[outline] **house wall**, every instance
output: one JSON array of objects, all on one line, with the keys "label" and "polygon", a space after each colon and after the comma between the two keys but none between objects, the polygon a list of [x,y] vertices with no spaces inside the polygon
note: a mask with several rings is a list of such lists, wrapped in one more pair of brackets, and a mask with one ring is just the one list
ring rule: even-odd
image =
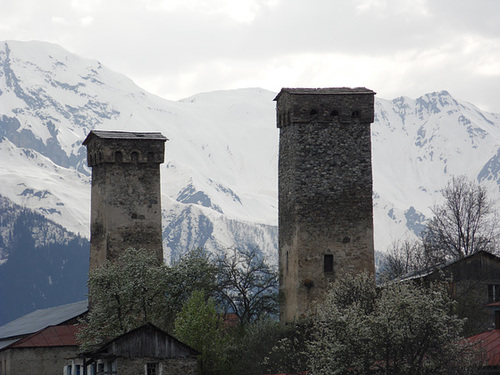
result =
[{"label": "house wall", "polygon": [[452,295],[458,301],[454,311],[460,316],[467,318],[464,329],[466,335],[472,335],[494,327],[494,312],[485,306],[490,303],[500,301],[500,258],[484,252],[480,252],[444,267],[441,271],[434,272],[424,278],[426,282],[430,282],[442,280],[449,280],[452,286]]},{"label": "house wall", "polygon": [[[322,300],[330,282],[345,273],[374,272],[373,217],[371,153],[371,132],[370,125],[374,116],[374,91],[363,89],[293,89],[289,92],[284,89],[277,97],[277,122],[280,129],[279,164],[279,255],[280,277],[280,319],[286,321],[291,321],[308,315],[314,302]],[[333,259],[332,270],[324,272],[325,256]]]},{"label": "house wall", "polygon": [[161,372],[158,374],[167,375],[176,375],[180,374],[185,375],[198,375],[198,365],[196,357],[188,357],[184,358],[175,358],[158,360],[154,358],[149,358],[127,359],[119,358],[116,360],[117,368],[117,375],[132,375],[145,374],[146,363],[158,363],[161,367]]},{"label": "house wall", "polygon": [[26,375],[30,374],[43,375],[58,375],[62,374],[63,368],[66,364],[66,358],[74,358],[77,354],[77,346],[73,347],[55,347],[33,348],[14,348],[3,350],[0,354],[0,360],[2,368],[1,375]]}]

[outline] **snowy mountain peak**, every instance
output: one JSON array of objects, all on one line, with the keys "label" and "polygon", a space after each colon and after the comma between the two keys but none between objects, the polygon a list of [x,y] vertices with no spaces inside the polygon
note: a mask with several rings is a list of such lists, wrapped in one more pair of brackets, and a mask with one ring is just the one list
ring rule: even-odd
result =
[{"label": "snowy mountain peak", "polygon": [[[277,256],[277,190],[278,130],[275,123],[275,93],[256,88],[200,93],[176,102],[165,100],[144,91],[123,75],[111,71],[97,61],[81,58],[55,45],[39,42],[8,42],[0,42],[0,149],[2,159],[0,193],[17,203],[34,209],[73,231],[88,235],[89,218],[90,176],[81,142],[91,129],[158,131],[168,137],[165,162],[162,166],[162,189],[165,249],[168,256],[199,246],[212,250],[233,246],[259,247],[263,252]],[[430,213],[429,207],[441,197],[439,192],[452,175],[466,174],[485,183],[497,198],[499,194],[500,115],[483,112],[471,104],[455,99],[446,91],[437,91],[417,98],[399,97],[392,100],[376,98],[376,119],[372,126],[374,190],[375,241],[377,249],[384,250],[393,239],[418,233]]]}]

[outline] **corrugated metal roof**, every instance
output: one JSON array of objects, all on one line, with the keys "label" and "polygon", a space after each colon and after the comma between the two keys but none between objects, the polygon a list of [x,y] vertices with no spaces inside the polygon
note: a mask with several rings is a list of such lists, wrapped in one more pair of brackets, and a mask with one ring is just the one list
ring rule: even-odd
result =
[{"label": "corrugated metal roof", "polygon": [[88,309],[88,300],[82,301],[50,308],[37,310],[33,312],[8,323],[0,328],[0,339],[25,335],[37,332],[46,327],[60,324],[84,314]]},{"label": "corrugated metal roof", "polygon": [[77,346],[76,336],[79,326],[77,325],[63,325],[61,326],[50,326],[40,331],[19,340],[10,346],[10,348],[29,347],[43,347],[66,346]]},{"label": "corrugated metal roof", "polygon": [[500,366],[500,330],[494,330],[490,331],[487,331],[465,339],[471,343],[477,343],[481,349],[483,349],[486,355],[486,359],[489,366]]},{"label": "corrugated metal roof", "polygon": [[20,339],[17,338],[15,339],[1,340],[0,343],[0,350],[1,350],[6,347],[14,343]]}]

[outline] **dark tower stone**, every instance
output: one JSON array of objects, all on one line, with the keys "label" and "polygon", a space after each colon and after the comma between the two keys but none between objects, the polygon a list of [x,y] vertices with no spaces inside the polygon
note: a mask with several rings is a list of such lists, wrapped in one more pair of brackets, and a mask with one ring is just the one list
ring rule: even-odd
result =
[{"label": "dark tower stone", "polygon": [[161,215],[160,164],[164,162],[164,146],[167,138],[159,133],[151,133],[104,131],[93,130],[82,143],[87,147],[87,163],[92,169],[90,270],[108,260],[115,261],[126,248],[146,249],[154,253],[159,259],[163,261]]},{"label": "dark tower stone", "polygon": [[330,282],[346,273],[374,272],[371,143],[370,125],[374,120],[374,92],[364,88],[284,89],[274,98],[277,102],[277,125],[280,130],[279,169],[279,257],[280,279],[280,318],[284,321],[293,321],[309,314],[313,302],[322,300]]}]

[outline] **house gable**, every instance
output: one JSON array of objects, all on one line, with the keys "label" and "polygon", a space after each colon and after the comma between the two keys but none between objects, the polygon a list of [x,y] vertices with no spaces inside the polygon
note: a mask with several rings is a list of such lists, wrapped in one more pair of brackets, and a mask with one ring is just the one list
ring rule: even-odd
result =
[{"label": "house gable", "polygon": [[92,358],[124,358],[131,359],[148,357],[162,359],[166,358],[191,357],[197,356],[199,353],[185,344],[184,344],[172,336],[151,324],[147,324],[118,337],[104,345],[101,348],[90,354]]}]

